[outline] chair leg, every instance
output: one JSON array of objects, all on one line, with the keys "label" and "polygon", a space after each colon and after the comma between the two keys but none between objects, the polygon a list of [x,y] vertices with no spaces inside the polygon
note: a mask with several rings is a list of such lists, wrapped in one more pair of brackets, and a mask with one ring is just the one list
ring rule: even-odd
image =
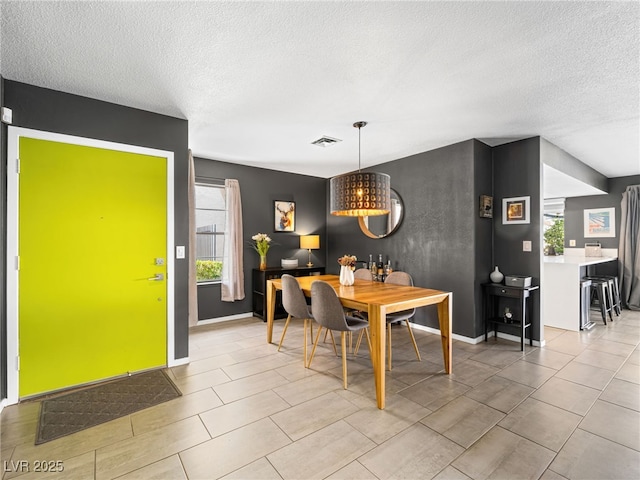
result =
[{"label": "chair leg", "polygon": [[405,322],[407,326],[409,334],[413,343],[413,344],[418,360],[421,361],[421,357],[419,351],[410,323],[408,319]]},{"label": "chair leg", "polygon": [[365,332],[369,350],[370,354],[370,359],[372,360],[371,352],[372,350],[372,346],[370,337],[369,330],[368,328],[363,328],[364,332]]},{"label": "chair leg", "polygon": [[[333,334],[333,333],[331,330],[327,329],[331,338],[334,351],[334,352],[336,356],[338,355],[335,340]],[[325,337],[326,339],[326,335],[325,333]]]},{"label": "chair leg", "polygon": [[308,344],[307,340],[308,318],[307,320],[305,317],[303,326],[304,334],[303,336],[304,340],[303,352],[304,358],[304,366],[306,369],[307,365],[307,344]]},{"label": "chair leg", "polygon": [[392,367],[392,346],[391,327],[391,323],[387,321],[387,346],[388,370],[391,371]]},{"label": "chair leg", "polygon": [[322,326],[319,326],[315,341],[314,341],[311,353],[309,359],[307,363],[306,368],[310,368],[317,346],[320,336],[321,332],[323,328]]},{"label": "chair leg", "polygon": [[343,387],[346,391],[347,387],[347,359],[346,336],[346,332],[341,330],[341,340],[342,360],[343,382]]},{"label": "chair leg", "polygon": [[357,355],[359,350],[364,333],[364,331],[367,329],[361,329],[356,342],[354,353],[354,355]]},{"label": "chair leg", "polygon": [[291,319],[291,315],[288,315],[281,337],[278,347],[277,351],[280,351],[281,346],[285,337],[287,329],[289,325]]}]

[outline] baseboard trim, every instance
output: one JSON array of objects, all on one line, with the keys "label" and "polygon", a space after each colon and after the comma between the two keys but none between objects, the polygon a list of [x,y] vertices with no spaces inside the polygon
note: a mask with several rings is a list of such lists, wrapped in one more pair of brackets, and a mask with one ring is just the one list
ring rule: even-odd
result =
[{"label": "baseboard trim", "polygon": [[[484,334],[474,338],[460,335],[454,333],[452,336],[453,339],[466,343],[473,344],[477,344],[483,342],[485,337]],[[412,328],[439,335],[441,333],[439,329],[434,328],[417,324],[412,322],[411,324]],[[520,338],[521,337],[501,332],[497,333],[498,338],[520,343]],[[533,346],[544,346],[545,342],[543,341],[533,340]],[[493,337],[493,331],[488,337]],[[528,344],[528,339],[525,339],[525,343]]]},{"label": "baseboard trim", "polygon": [[182,365],[190,364],[190,360],[188,356],[182,358],[174,359],[170,362],[169,362],[167,366],[170,367],[174,367]]},{"label": "baseboard trim", "polygon": [[248,312],[244,313],[227,316],[208,319],[203,320],[199,320],[196,326],[213,324],[218,323],[240,319],[253,317],[253,312]]}]

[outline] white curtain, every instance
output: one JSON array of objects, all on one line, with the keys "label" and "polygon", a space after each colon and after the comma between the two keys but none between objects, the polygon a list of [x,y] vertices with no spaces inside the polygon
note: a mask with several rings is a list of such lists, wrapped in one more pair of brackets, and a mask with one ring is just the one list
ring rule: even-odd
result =
[{"label": "white curtain", "polygon": [[619,258],[620,294],[623,305],[632,310],[640,310],[640,185],[628,186],[623,195],[621,206],[621,222],[619,242]]},{"label": "white curtain", "polygon": [[195,170],[194,161],[190,148],[188,152],[189,166],[188,191],[189,225],[188,254],[188,259],[189,263],[188,270],[188,320],[189,326],[193,326],[197,325],[198,319],[197,287],[196,265],[197,249],[196,245],[195,194]]},{"label": "white curtain", "polygon": [[243,243],[242,210],[240,189],[238,180],[233,179],[225,180],[226,213],[223,262],[222,273],[221,296],[222,301],[232,302],[236,300],[245,299],[244,286],[243,259]]}]

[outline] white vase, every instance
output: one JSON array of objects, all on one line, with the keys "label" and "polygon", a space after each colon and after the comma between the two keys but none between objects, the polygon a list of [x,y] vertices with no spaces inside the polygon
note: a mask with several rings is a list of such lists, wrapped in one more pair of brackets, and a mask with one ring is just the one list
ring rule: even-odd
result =
[{"label": "white vase", "polygon": [[502,282],[504,278],[504,275],[499,271],[498,266],[495,266],[495,267],[494,271],[490,273],[490,278],[493,283],[498,283],[498,284]]},{"label": "white vase", "polygon": [[341,266],[340,273],[340,284],[346,286],[350,286],[354,284],[354,273],[351,267],[345,266]]}]

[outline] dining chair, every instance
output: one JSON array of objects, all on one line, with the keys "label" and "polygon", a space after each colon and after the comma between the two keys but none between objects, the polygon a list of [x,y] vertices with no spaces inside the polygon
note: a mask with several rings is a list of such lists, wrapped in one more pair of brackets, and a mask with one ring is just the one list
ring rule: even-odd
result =
[{"label": "dining chair", "polygon": [[[416,308],[393,313],[388,313],[386,316],[387,338],[387,368],[390,372],[392,368],[392,342],[391,327],[392,323],[404,320],[408,330],[418,360],[421,361],[421,357],[410,323],[409,319],[415,316]],[[386,276],[384,283],[409,286],[413,286],[413,281],[411,275],[405,272],[399,271],[395,271]],[[356,342],[355,353],[357,354],[361,341],[361,335]]]},{"label": "dining chair", "polygon": [[356,279],[360,279],[364,280],[373,281],[373,277],[371,271],[367,268],[359,268],[361,269],[356,269],[354,272],[354,278]]},{"label": "dining chair", "polygon": [[278,347],[279,352],[283,342],[290,322],[292,318],[296,318],[303,319],[304,323],[304,365],[307,366],[307,329],[310,328],[310,339],[313,343],[313,317],[308,305],[305,297],[295,277],[286,273],[281,277],[282,289],[282,300],[283,306],[288,315],[284,327]]},{"label": "dining chair", "polygon": [[315,320],[319,326],[308,363],[308,367],[310,367],[315,353],[322,329],[324,328],[330,331],[339,331],[341,335],[341,345],[343,380],[343,387],[347,390],[347,368],[346,333],[364,331],[366,335],[370,353],[371,351],[371,344],[368,329],[368,321],[345,315],[343,307],[335,291],[331,285],[326,282],[318,280],[312,283],[311,288],[311,302]]}]

